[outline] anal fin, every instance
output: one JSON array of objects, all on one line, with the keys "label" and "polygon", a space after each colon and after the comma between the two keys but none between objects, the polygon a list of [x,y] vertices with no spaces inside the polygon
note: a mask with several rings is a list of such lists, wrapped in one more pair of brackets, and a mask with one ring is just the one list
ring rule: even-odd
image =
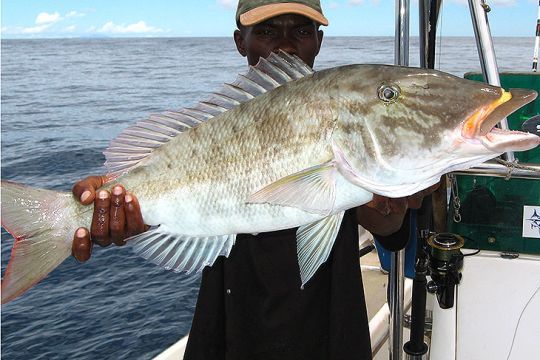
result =
[{"label": "anal fin", "polygon": [[219,236],[198,237],[173,234],[168,232],[159,226],[144,233],[140,234],[128,239],[128,244],[132,245],[134,252],[149,261],[168,270],[176,272],[185,272],[189,274],[202,271],[205,266],[212,266],[219,255],[228,256],[236,238],[236,234]]},{"label": "anal fin", "polygon": [[303,288],[320,266],[323,263],[327,260],[339,231],[344,214],[343,212],[332,215],[310,224],[300,227],[297,231],[297,253],[300,270],[300,275]]}]

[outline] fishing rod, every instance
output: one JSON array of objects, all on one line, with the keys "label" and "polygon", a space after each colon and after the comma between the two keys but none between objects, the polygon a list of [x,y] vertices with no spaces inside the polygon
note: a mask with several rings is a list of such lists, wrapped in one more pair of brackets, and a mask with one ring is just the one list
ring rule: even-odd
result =
[{"label": "fishing rod", "polygon": [[536,35],[534,51],[533,62],[532,67],[532,71],[535,72],[537,71],[538,56],[540,44],[540,0],[539,1],[538,14],[537,18],[536,31]]},{"label": "fishing rod", "polygon": [[435,69],[436,31],[442,0],[419,0],[419,34],[420,56],[420,66],[424,68]]}]

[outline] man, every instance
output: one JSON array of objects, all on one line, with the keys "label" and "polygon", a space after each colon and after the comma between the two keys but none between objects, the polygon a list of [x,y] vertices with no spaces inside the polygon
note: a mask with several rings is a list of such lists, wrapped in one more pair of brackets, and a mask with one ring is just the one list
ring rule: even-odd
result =
[{"label": "man", "polygon": [[[296,229],[251,235],[239,234],[229,258],[220,257],[212,267],[204,270],[199,296],[186,352],[185,359],[371,359],[371,351],[365,303],[358,258],[358,224],[377,234],[388,235],[398,230],[409,207],[418,208],[424,193],[409,198],[391,199],[377,197],[368,205],[347,211],[330,257],[319,269],[305,287],[301,290],[296,250]],[[324,33],[318,28],[329,23],[323,15],[318,0],[299,0],[286,3],[275,0],[240,0],[236,16],[238,29],[234,33],[234,40],[240,55],[247,57],[249,65],[255,65],[259,59],[279,50],[296,55],[312,67],[321,45]],[[85,204],[95,203],[94,217],[91,227],[92,240],[103,246],[113,243],[120,246],[127,236],[142,232],[145,228],[136,197],[117,185],[110,194],[103,189],[95,196],[96,189],[104,184],[106,177],[90,177],[76,184],[72,193]],[[80,227],[74,236],[73,255],[80,261],[86,261],[90,256],[92,244],[88,230]]]}]

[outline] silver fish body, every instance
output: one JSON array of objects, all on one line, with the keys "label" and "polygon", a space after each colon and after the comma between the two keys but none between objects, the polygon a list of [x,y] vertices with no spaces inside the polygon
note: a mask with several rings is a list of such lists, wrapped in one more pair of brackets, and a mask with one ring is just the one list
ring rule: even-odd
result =
[{"label": "silver fish body", "polygon": [[[150,224],[166,226],[177,233],[195,236],[199,236],[262,232],[294,227],[310,223],[321,218],[320,214],[305,211],[301,208],[289,206],[278,206],[268,203],[254,203],[246,201],[250,196],[266,186],[290,175],[333,160],[332,136],[336,123],[332,110],[339,105],[331,103],[325,91],[312,92],[313,81],[301,81],[287,83],[274,91],[263,94],[252,100],[201,124],[197,127],[176,137],[153,153],[146,164],[120,178],[120,182],[137,194],[142,203],[144,219]],[[347,204],[359,204],[349,198],[362,189],[351,185],[340,198]],[[344,204],[337,203],[330,209],[332,213],[350,207]]]},{"label": "silver fish body", "polygon": [[[112,143],[106,154],[112,177],[138,196],[145,222],[153,226],[151,230],[129,240],[137,252],[154,263],[175,271],[200,271],[221,255],[228,256],[237,233],[257,233],[296,227],[302,287],[329,255],[345,210],[369,202],[374,194],[396,197],[409,195],[433,185],[444,173],[473,166],[509,150],[526,150],[539,145],[540,137],[531,134],[491,130],[496,122],[536,97],[536,92],[525,90],[507,92],[500,88],[465,80],[439,71],[381,65],[352,65],[314,73],[298,59],[281,52],[269,58],[195,108],[156,115],[127,129]],[[92,211],[65,195],[2,182],[2,223],[17,239],[2,285],[2,303],[15,298],[42,278],[70,254],[71,236],[76,228],[90,223]],[[52,247],[58,251],[35,267],[35,257]]]}]

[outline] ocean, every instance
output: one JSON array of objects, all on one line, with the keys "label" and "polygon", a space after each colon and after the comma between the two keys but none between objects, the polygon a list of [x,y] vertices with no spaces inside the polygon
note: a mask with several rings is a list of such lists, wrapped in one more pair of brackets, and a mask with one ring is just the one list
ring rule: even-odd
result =
[{"label": "ocean", "polygon": [[[89,175],[104,173],[102,152],[119,132],[133,122],[144,118],[150,113],[192,105],[225,82],[234,81],[235,74],[246,71],[246,62],[237,52],[231,38],[139,38],[135,39],[81,39],[1,40],[1,178],[36,186],[69,191],[75,181]],[[95,248],[90,262],[79,264],[71,257],[23,296],[1,308],[1,359],[150,359],[185,335],[189,330],[198,292],[198,282],[159,268],[133,255],[128,247]],[[353,63],[393,63],[394,44],[392,37],[327,37],[314,66],[319,69]],[[481,71],[474,38],[443,38],[437,52],[436,68],[460,76],[469,71]],[[531,71],[534,38],[528,38],[494,38],[500,71]],[[2,228],[1,266],[5,270],[13,241]],[[410,66],[418,66],[418,48],[416,39],[412,39]]]}]

